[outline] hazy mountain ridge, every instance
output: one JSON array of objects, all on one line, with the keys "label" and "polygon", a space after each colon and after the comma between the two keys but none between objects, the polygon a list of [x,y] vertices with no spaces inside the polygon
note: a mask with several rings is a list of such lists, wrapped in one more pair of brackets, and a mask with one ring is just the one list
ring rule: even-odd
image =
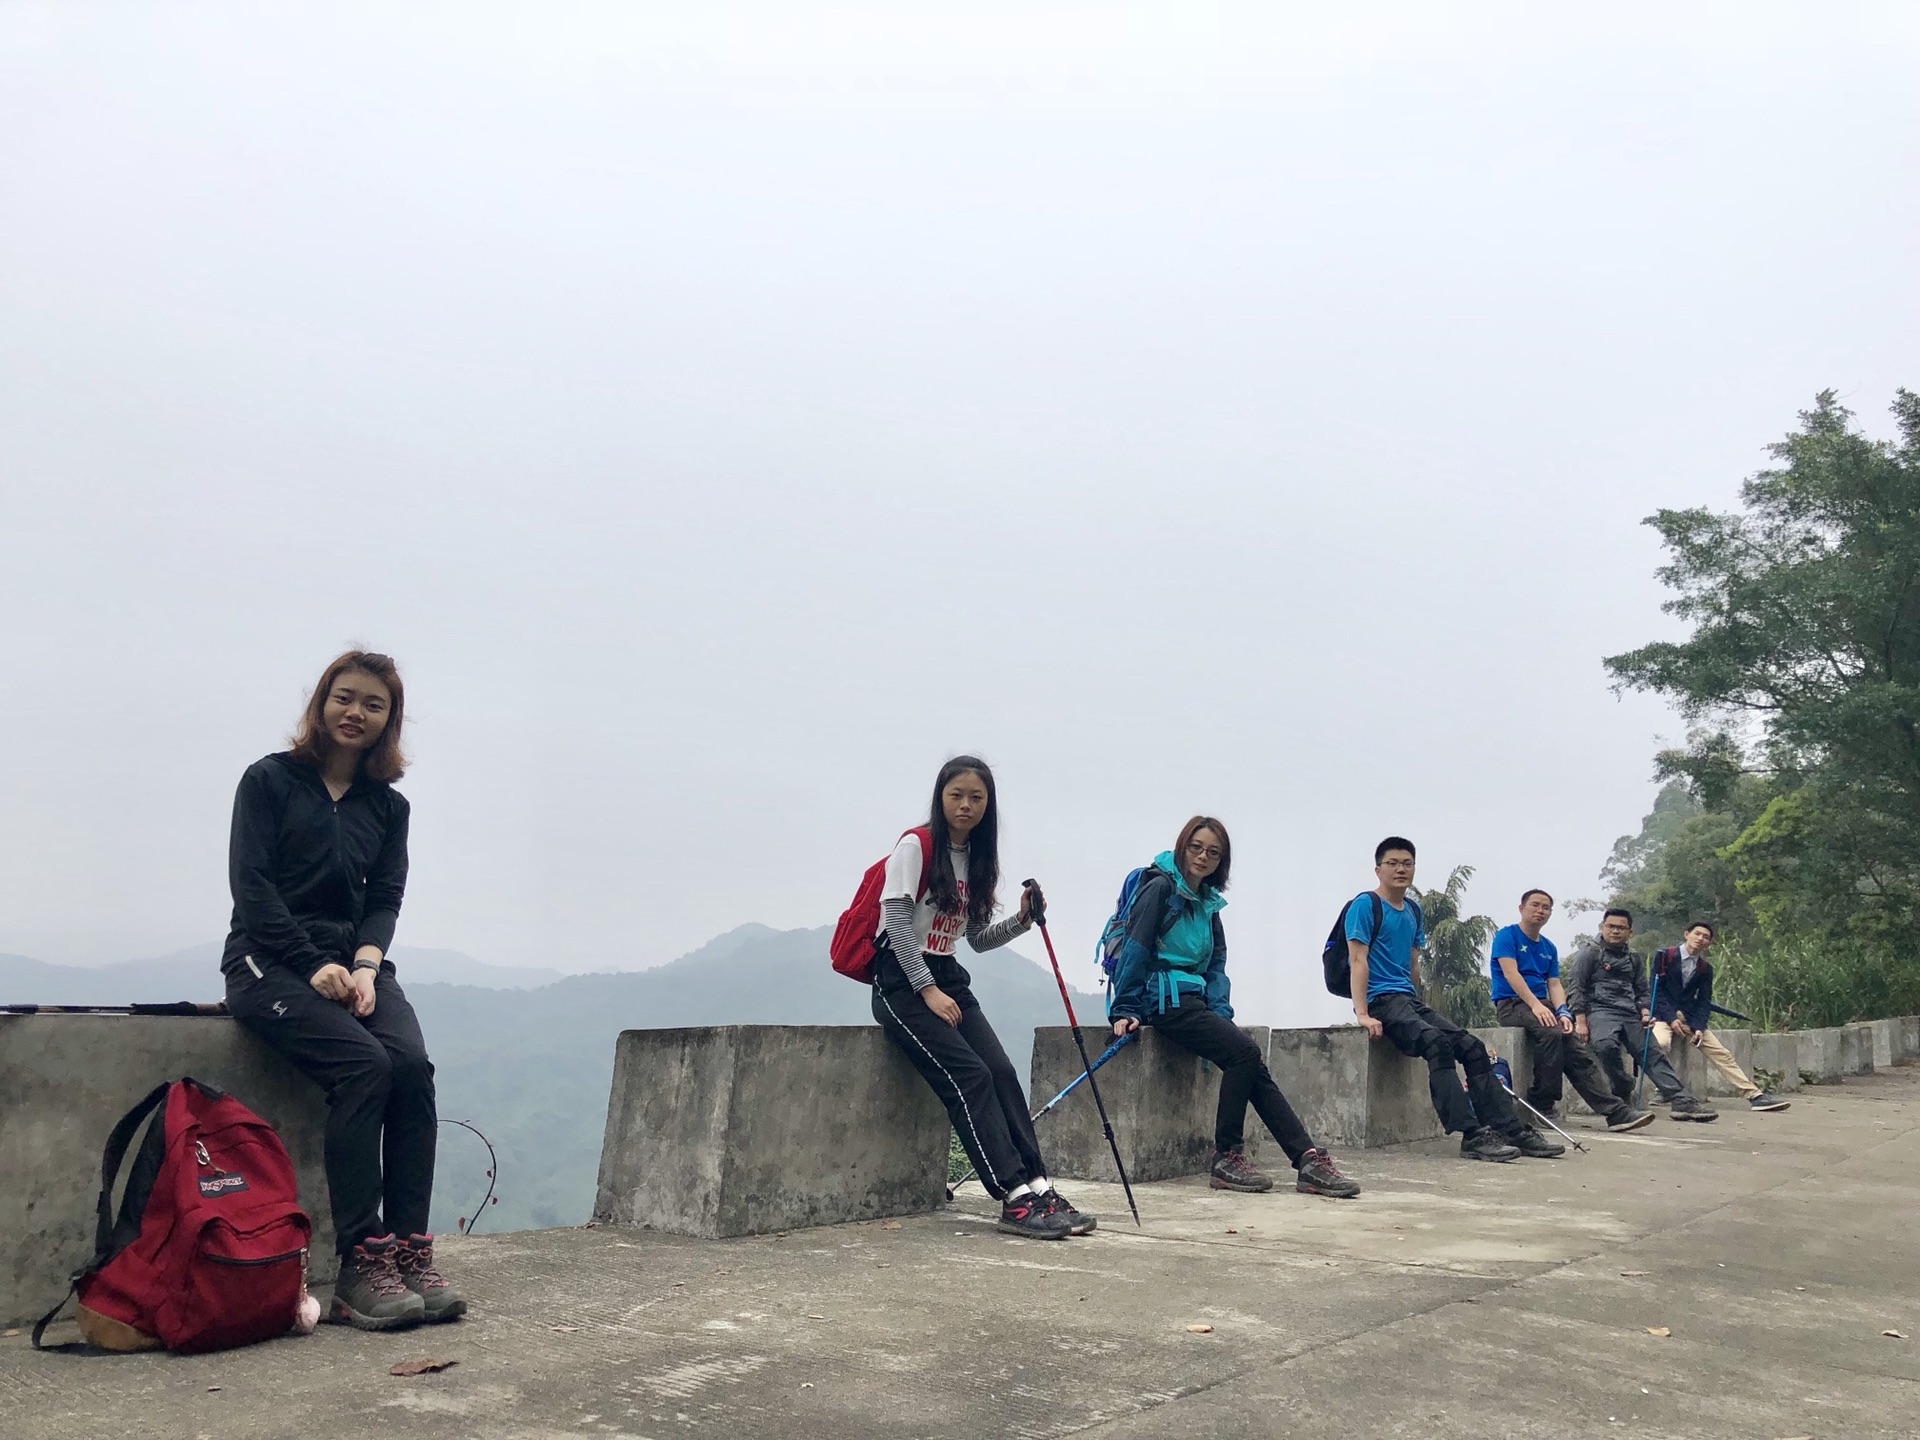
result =
[{"label": "hazy mountain ridge", "polygon": [[[162,956],[94,966],[56,964],[18,955],[0,954],[0,1003],[63,1005],[117,1005],[185,1000],[218,1000],[225,994],[219,967],[222,941],[197,945]],[[455,950],[400,946],[393,957],[407,984],[447,983],[498,989],[521,989],[547,985],[563,978],[562,972],[545,968],[494,966]]]}]

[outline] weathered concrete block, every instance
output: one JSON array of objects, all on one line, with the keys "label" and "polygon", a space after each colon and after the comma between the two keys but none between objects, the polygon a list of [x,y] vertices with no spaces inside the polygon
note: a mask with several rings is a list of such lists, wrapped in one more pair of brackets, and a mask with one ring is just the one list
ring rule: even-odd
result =
[{"label": "weathered concrete block", "polygon": [[[1220,1072],[1214,1066],[1169,1041],[1150,1026],[1097,1072],[1096,1077],[1130,1180],[1151,1181],[1207,1172],[1213,1150]],[[1117,1182],[1117,1172],[1089,1089],[1084,1083],[1042,1122],[1039,1140],[1052,1172],[1066,1178]],[[1070,1028],[1062,1026],[1035,1029],[1029,1095],[1036,1109],[1081,1075],[1084,1068]],[[1244,1131],[1247,1157],[1259,1164],[1270,1137],[1250,1106]],[[1097,1055],[1112,1039],[1105,1027],[1083,1027],[1090,1058]],[[1263,1053],[1268,1049],[1268,1027],[1241,1027]],[[1280,1155],[1276,1146],[1265,1154]]]},{"label": "weathered concrete block", "polygon": [[[1670,1045],[1669,1057],[1684,1083],[1696,1097],[1729,1097],[1739,1093],[1700,1050],[1687,1041],[1674,1036]],[[1751,1077],[1753,1065],[1753,1032],[1745,1029],[1722,1030],[1716,1027],[1710,1031],[1729,1051],[1738,1065]]]},{"label": "weathered concrete block", "polygon": [[1826,1027],[1796,1032],[1799,1069],[1811,1084],[1838,1084],[1850,1073],[1857,1073],[1859,1043],[1856,1033],[1848,1027]]},{"label": "weathered concrete block", "polygon": [[1844,1073],[1850,1076],[1871,1074],[1875,1067],[1873,1026],[1869,1023],[1857,1022],[1843,1028],[1851,1038],[1843,1051]]},{"label": "weathered concrete block", "polygon": [[596,1219],[706,1238],[738,1236],[932,1210],[944,1202],[949,1122],[939,1100],[877,1026],[782,1026],[750,1025],[625,1031],[618,1036],[594,1212]]},{"label": "weathered concrete block", "polygon": [[[1315,1140],[1330,1145],[1369,1147],[1436,1138],[1445,1133],[1433,1108],[1425,1062],[1403,1055],[1384,1039],[1370,1041],[1357,1025],[1274,1030],[1269,1043],[1269,1066]],[[1519,1094],[1524,1095],[1531,1078],[1531,1061],[1523,1030],[1516,1027],[1490,1027],[1473,1031],[1491,1049],[1510,1060]]]},{"label": "weathered concrete block", "polygon": [[0,1014],[0,1324],[18,1326],[36,1319],[65,1294],[71,1273],[93,1255],[101,1154],[111,1129],[126,1111],[161,1082],[188,1075],[227,1091],[276,1127],[294,1162],[301,1203],[313,1222],[311,1273],[316,1282],[332,1279],[333,1238],[323,1162],[324,1093],[231,1019],[219,1017]]},{"label": "weathered concrete block", "polygon": [[1905,1016],[1897,1018],[1898,1035],[1896,1063],[1920,1059],[1920,1016]]},{"label": "weathered concrete block", "polygon": [[1895,1062],[1899,1043],[1899,1019],[1888,1018],[1869,1022],[1864,1026],[1871,1038],[1871,1052],[1874,1069],[1890,1068]]},{"label": "weathered concrete block", "polygon": [[1752,1034],[1751,1072],[1758,1084],[1766,1084],[1755,1071],[1771,1072],[1779,1078],[1771,1087],[1778,1093],[1798,1092],[1801,1088],[1798,1035],[1790,1032],[1764,1032]]}]

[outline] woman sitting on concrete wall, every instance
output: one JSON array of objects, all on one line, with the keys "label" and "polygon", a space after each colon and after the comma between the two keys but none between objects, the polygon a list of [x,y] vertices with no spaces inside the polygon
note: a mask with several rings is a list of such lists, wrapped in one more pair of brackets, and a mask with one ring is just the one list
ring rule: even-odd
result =
[{"label": "woman sitting on concrete wall", "polygon": [[904,835],[887,862],[874,953],[872,1010],[876,1020],[938,1095],[984,1187],[1003,1203],[999,1228],[1035,1238],[1058,1239],[1095,1229],[1095,1219],[1078,1211],[1052,1188],[1031,1121],[1024,1087],[970,987],[970,975],[952,953],[962,933],[975,950],[995,949],[1027,931],[1041,897],[1037,887],[1023,890],[1018,914],[993,922],[998,876],[996,787],[989,767],[976,757],[962,756],[946,762],[936,780],[927,830]]},{"label": "woman sitting on concrete wall", "polygon": [[387,958],[407,878],[409,804],[392,786],[405,768],[400,746],[405,694],[394,662],[385,655],[353,650],[331,662],[316,685],[289,750],[268,755],[248,768],[238,787],[231,830],[230,877],[235,912],[222,960],[229,1009],[245,1026],[327,1091],[325,1162],[340,1268],[327,1319],[375,1331],[458,1317],[466,1303],[435,1267],[428,1222],[438,1132],[433,1072],[418,1022]]},{"label": "woman sitting on concrete wall", "polygon": [[1258,1046],[1233,1023],[1221,911],[1230,871],[1231,847],[1226,827],[1211,816],[1195,816],[1184,826],[1172,850],[1161,853],[1139,879],[1126,911],[1126,934],[1115,969],[1109,1014],[1115,1036],[1128,1034],[1147,1022],[1168,1040],[1220,1067],[1221,1075],[1210,1183],[1215,1188],[1257,1193],[1271,1189],[1273,1181],[1248,1161],[1243,1149],[1246,1112],[1250,1102],[1297,1170],[1296,1190],[1350,1199],[1360,1188],[1336,1167],[1326,1149],[1316,1146],[1273,1079]]}]

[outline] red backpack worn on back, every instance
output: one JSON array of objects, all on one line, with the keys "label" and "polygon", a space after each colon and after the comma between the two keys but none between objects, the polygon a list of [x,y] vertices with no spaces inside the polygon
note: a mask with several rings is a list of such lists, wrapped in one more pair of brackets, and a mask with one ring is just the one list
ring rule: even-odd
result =
[{"label": "red backpack worn on back", "polygon": [[[74,1276],[74,1290],[84,1310],[149,1336],[177,1353],[196,1353],[245,1345],[283,1334],[292,1327],[303,1290],[311,1225],[299,1205],[292,1163],[275,1130],[243,1104],[211,1086],[186,1078],[157,1087],[119,1121],[104,1148],[94,1258]],[[117,1220],[111,1207],[115,1179],[140,1123],[157,1110],[129,1174]],[[34,1346],[65,1301],[33,1328]]]},{"label": "red backpack worn on back", "polygon": [[[871,983],[876,940],[881,924],[880,896],[890,855],[874,863],[864,874],[852,903],[839,918],[829,948],[832,966],[835,971],[861,983]],[[922,851],[922,872],[918,894],[925,894],[927,868],[931,862],[931,831],[923,825],[902,833],[917,837]]]}]

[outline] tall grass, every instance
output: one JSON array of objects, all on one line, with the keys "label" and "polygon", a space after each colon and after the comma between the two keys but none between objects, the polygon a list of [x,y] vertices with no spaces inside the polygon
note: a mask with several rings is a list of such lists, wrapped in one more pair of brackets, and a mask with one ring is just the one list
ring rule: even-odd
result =
[{"label": "tall grass", "polygon": [[1886,957],[1810,937],[1778,942],[1729,942],[1715,949],[1717,1002],[1750,1015],[1755,1028],[1767,1030],[1811,1029],[1920,1012],[1920,967],[1905,965]]}]

